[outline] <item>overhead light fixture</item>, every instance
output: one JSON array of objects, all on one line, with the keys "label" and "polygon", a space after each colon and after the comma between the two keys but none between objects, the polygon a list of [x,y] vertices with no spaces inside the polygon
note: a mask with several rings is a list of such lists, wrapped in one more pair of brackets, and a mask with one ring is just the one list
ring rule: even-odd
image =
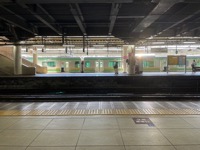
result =
[{"label": "overhead light fixture", "polygon": [[93,45],[93,47],[97,47],[97,48],[101,47],[105,47],[105,45]]},{"label": "overhead light fixture", "polygon": [[44,47],[44,45],[31,45],[34,47]]},{"label": "overhead light fixture", "polygon": [[193,44],[197,42],[194,42],[190,41],[192,42],[184,42],[182,43],[189,44]]},{"label": "overhead light fixture", "polygon": [[165,44],[165,42],[152,42],[152,44]]},{"label": "overhead light fixture", "polygon": [[70,45],[64,44],[63,47],[75,47],[75,45]]}]

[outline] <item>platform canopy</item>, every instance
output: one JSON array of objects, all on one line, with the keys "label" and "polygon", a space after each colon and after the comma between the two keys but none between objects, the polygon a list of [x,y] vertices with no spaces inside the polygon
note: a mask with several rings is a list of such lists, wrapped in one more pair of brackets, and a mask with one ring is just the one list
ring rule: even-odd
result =
[{"label": "platform canopy", "polygon": [[0,36],[5,36],[11,41],[25,40],[25,39],[36,36],[92,36],[106,36],[111,35],[124,40],[129,43],[133,43],[151,37],[171,37],[188,36],[193,37],[199,35],[199,28],[200,0],[0,0]]}]

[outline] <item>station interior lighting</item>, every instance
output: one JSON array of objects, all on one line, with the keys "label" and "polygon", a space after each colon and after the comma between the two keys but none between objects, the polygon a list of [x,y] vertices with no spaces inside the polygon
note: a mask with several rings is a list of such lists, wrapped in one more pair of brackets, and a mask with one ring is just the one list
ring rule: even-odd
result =
[{"label": "station interior lighting", "polygon": [[197,42],[184,42],[182,43],[189,44],[193,44]]},{"label": "station interior lighting", "polygon": [[75,47],[75,45],[70,45],[64,44],[63,47]]}]

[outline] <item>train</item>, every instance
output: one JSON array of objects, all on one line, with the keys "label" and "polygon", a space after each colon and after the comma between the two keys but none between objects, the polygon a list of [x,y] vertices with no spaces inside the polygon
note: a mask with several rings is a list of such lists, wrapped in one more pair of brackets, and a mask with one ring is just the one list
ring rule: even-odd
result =
[{"label": "train", "polygon": [[[119,70],[119,72],[123,72],[124,70],[123,62],[126,61],[121,57],[87,57],[83,58],[79,57],[61,57],[63,56],[57,57],[52,57],[45,56],[41,57],[38,57],[38,65],[45,66],[47,67],[48,73],[57,73],[61,72],[70,73],[78,73],[82,72],[87,73],[109,73],[114,72],[113,65],[114,67],[115,62],[118,62]],[[150,55],[148,56],[136,56],[140,62],[140,65],[142,65],[142,72],[161,72],[166,71],[167,63],[167,56],[159,56],[161,57],[155,56]],[[200,66],[200,57],[198,56],[187,56],[186,59],[186,66],[184,65],[172,65],[174,66],[169,65],[168,67],[168,71],[175,72],[184,72],[186,67],[186,71],[192,71],[191,66],[193,60],[196,60],[197,64],[197,66]],[[33,61],[33,58],[30,57],[25,59],[28,59],[26,60]]]}]

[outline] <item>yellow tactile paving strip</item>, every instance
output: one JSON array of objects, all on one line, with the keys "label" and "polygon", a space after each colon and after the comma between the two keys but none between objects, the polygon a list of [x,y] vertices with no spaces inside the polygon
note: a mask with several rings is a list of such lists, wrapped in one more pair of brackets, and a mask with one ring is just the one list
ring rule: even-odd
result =
[{"label": "yellow tactile paving strip", "polygon": [[86,110],[81,110],[77,109],[79,110],[0,110],[0,116],[61,116],[80,115],[199,115],[200,113],[200,109],[104,109]]}]

